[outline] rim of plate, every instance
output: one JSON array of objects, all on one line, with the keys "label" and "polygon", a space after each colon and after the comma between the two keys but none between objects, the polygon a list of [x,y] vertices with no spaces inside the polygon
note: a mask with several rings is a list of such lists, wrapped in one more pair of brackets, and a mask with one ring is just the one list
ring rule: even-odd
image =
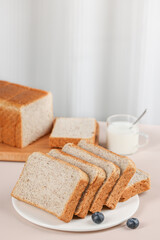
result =
[{"label": "rim of plate", "polygon": [[[67,229],[67,224],[64,226],[62,221],[62,226],[54,227],[53,225],[42,223],[38,223],[30,218],[30,217],[26,215],[17,207],[16,202],[16,201],[20,201],[13,197],[12,198],[12,204],[17,213],[22,217],[32,223],[36,225],[50,229],[61,231],[74,232],[86,232],[97,231],[107,229],[118,225],[125,221],[133,215],[137,210],[139,206],[139,196],[137,195],[132,198],[135,198],[136,204],[135,208],[134,209],[127,217],[123,218],[123,220],[119,220],[114,222],[114,225],[112,221],[112,223],[106,226],[106,224],[101,225],[101,224],[94,225],[94,226],[95,227],[86,229],[81,228]],[[28,204],[24,202],[22,202],[25,204]],[[103,210],[102,211],[103,213]]]}]

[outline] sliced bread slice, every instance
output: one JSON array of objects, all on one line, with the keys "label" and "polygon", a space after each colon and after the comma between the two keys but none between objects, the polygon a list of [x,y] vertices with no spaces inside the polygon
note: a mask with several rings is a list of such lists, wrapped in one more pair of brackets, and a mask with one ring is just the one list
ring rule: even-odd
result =
[{"label": "sliced bread slice", "polygon": [[105,159],[110,161],[120,167],[120,176],[119,178],[108,197],[105,204],[108,208],[113,209],[115,208],[120,199],[120,198],[124,191],[130,180],[134,174],[136,170],[136,168],[134,162],[128,158],[114,153],[98,145],[88,143],[88,142],[82,140],[82,141],[79,142],[78,146],[101,157]]},{"label": "sliced bread slice", "polygon": [[49,138],[49,142],[51,147],[62,148],[65,144],[70,142],[71,143],[77,144],[81,139],[87,139],[89,142],[94,143],[95,143],[96,133],[97,123],[95,119],[91,118],[56,118],[52,132]]},{"label": "sliced bread slice", "polygon": [[56,216],[60,219],[68,223],[72,218],[80,198],[87,185],[89,180],[87,174],[78,168],[68,163],[58,159],[53,158],[49,155],[38,152],[34,152],[36,153],[31,154],[26,162],[22,172],[19,179],[16,184],[11,194],[15,198],[44,210]]},{"label": "sliced bread slice", "polygon": [[90,208],[92,202],[96,193],[102,184],[104,180],[106,177],[106,175],[103,169],[96,166],[83,160],[79,159],[61,151],[62,150],[54,149],[50,151],[49,154],[54,157],[60,159],[69,163],[77,167],[78,167],[86,173],[89,177],[89,183],[80,200],[75,212],[75,215],[80,216],[78,217],[84,218],[87,214]]},{"label": "sliced bread slice", "polygon": [[134,175],[131,179],[129,183],[123,193],[120,199],[121,202],[123,202],[134,196],[150,189],[150,178],[149,174],[139,169],[137,169],[135,174]]},{"label": "sliced bread slice", "polygon": [[119,176],[120,172],[119,167],[118,167],[114,164],[113,163],[91,153],[83,149],[78,146],[71,143],[67,143],[63,148],[62,151],[72,155],[79,158],[96,165],[97,166],[103,168],[106,173],[106,178],[103,184],[100,188],[96,194],[94,199],[90,208],[90,210],[93,214],[93,212],[101,211],[102,208],[105,202],[107,197]]}]

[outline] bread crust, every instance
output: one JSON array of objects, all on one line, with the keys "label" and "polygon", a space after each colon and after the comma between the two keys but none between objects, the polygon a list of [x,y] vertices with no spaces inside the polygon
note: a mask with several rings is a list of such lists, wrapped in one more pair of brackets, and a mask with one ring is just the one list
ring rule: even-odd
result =
[{"label": "bread crust", "polygon": [[[54,148],[63,148],[64,145],[68,143],[74,143],[76,146],[78,143],[82,138],[55,138],[54,136],[54,138],[50,136],[49,139],[49,145]],[[90,142],[94,142],[94,140],[95,142],[94,137],[91,138],[86,140],[89,140]]]},{"label": "bread crust", "polygon": [[18,123],[20,120],[20,111],[16,109],[12,108],[11,109],[7,103],[4,103],[6,104],[0,106],[0,122],[1,134],[1,142],[8,144],[12,146],[16,146],[16,127]]},{"label": "bread crust", "polygon": [[22,92],[21,92],[17,95],[16,95],[13,97],[9,99],[9,103],[17,107],[18,108],[20,108],[26,105],[30,105],[29,104],[34,102],[48,95],[49,93],[50,92],[46,92],[41,90],[39,90],[28,88],[24,88],[26,89]]},{"label": "bread crust", "polygon": [[[82,194],[86,188],[89,182],[89,178],[87,174],[77,167],[69,163],[59,159],[56,159],[57,160],[61,162],[66,164],[66,165],[74,167],[76,170],[80,171],[83,178],[84,179],[81,179],[73,193],[70,198],[67,204],[66,205],[64,210],[62,214],[59,218],[61,220],[68,222],[72,219],[77,206]],[[43,155],[49,156],[55,160],[55,158],[51,157],[50,155],[42,153],[45,154]]]},{"label": "bread crust", "polygon": [[[136,171],[136,167],[134,162],[130,159],[128,157],[124,157],[128,160],[128,165],[124,172],[122,174],[117,180],[117,181],[113,187],[112,191],[110,192],[106,201],[104,205],[111,209],[114,209],[118,203],[124,191],[130,180]],[[120,155],[113,152],[101,146],[96,144],[91,144],[95,147],[99,147],[98,148],[106,151],[107,152],[111,153],[116,156],[121,157]],[[118,167],[116,164],[114,165]]]},{"label": "bread crust", "polygon": [[59,216],[55,213],[48,210],[39,205],[19,197],[13,194],[15,193],[12,190],[11,196],[17,199],[18,200],[22,201],[33,206],[45,211],[55,216],[59,219],[67,223],[71,221],[73,217],[74,213],[74,209],[75,209],[78,202],[80,198],[82,193],[85,189],[87,185],[85,180],[80,180],[80,181],[76,187],[75,191],[72,195],[68,203],[65,207],[65,211],[63,212],[61,216]]},{"label": "bread crust", "polygon": [[59,159],[57,159],[47,154],[41,153],[39,153],[53,160],[58,161],[71,167],[76,169],[76,170],[80,172],[81,178],[76,187],[69,200],[66,204],[64,210],[60,216],[59,216],[55,213],[48,210],[39,205],[24,199],[14,194],[14,191],[19,182],[21,177],[23,174],[25,167],[27,164],[28,158],[24,165],[23,169],[17,182],[11,193],[11,196],[19,200],[34,206],[39,208],[54,215],[61,220],[65,222],[69,222],[73,217],[75,209],[82,194],[89,182],[88,175],[78,168],[66,162]]},{"label": "bread crust", "polygon": [[107,198],[112,189],[116,182],[119,177],[120,171],[119,171],[115,169],[112,173],[111,175],[104,185],[101,187],[97,193],[93,202],[90,209],[90,212],[94,213],[95,212],[100,212],[105,204]]},{"label": "bread crust", "polygon": [[99,142],[99,124],[100,123],[96,122],[96,131],[95,144],[97,144],[98,146]]},{"label": "bread crust", "polygon": [[[77,159],[77,161],[89,166],[94,167],[97,171],[97,173],[95,177],[92,182],[89,182],[88,186],[81,197],[81,198],[77,207],[74,214],[81,218],[85,218],[90,208],[92,202],[96,193],[101,186],[103,182],[106,177],[105,171],[102,169],[86,161],[73,156],[61,151],[61,150],[56,149],[56,151],[57,151],[64,155],[64,156],[72,158],[75,162]],[[83,171],[82,168],[81,170]]]},{"label": "bread crust", "polygon": [[21,108],[42,98],[48,95],[50,93],[45,91],[23,86],[22,85],[6,82],[0,81],[1,86],[0,91],[0,142],[2,142],[14,147],[18,147],[21,148],[23,147],[22,136],[22,123]]},{"label": "bread crust", "polygon": [[0,81],[0,88],[8,84],[9,84],[9,82],[1,80]]},{"label": "bread crust", "polygon": [[[105,203],[105,201],[107,198],[107,197],[115,184],[117,179],[118,179],[120,172],[120,171],[119,167],[110,161],[109,161],[98,156],[78,146],[71,143],[71,146],[78,149],[82,150],[88,154],[89,154],[94,157],[108,163],[112,165],[113,168],[112,173],[109,178],[105,181],[95,196],[95,197],[90,208],[90,211],[93,212],[101,211],[102,208]],[[63,149],[62,150],[63,152]]]},{"label": "bread crust", "polygon": [[6,100],[7,101],[12,105],[15,107],[19,107],[19,108],[25,105],[27,105],[47,95],[49,93],[43,90],[36,89],[18,84],[6,82],[8,83],[4,84],[3,85],[0,89],[0,99]]},{"label": "bread crust", "polygon": [[77,205],[79,201],[82,194],[87,186],[88,182],[87,179],[88,181],[87,177],[85,180],[85,178],[81,180],[80,181],[76,187],[76,188],[70,198],[67,204],[66,205],[64,210],[61,216],[60,215],[60,219],[66,222],[72,221],[70,220],[72,219]]},{"label": "bread crust", "polygon": [[83,199],[83,205],[81,204],[79,209],[75,212],[75,216],[76,215],[81,218],[85,218],[87,214],[90,209],[91,204],[94,198],[96,193],[103,183],[104,179],[105,178],[99,177],[97,177],[94,182],[95,183],[90,184],[90,185],[87,190]]},{"label": "bread crust", "polygon": [[[79,141],[83,139],[90,143],[95,143],[96,137],[97,123],[95,119],[95,127],[93,136],[90,138],[85,138],[87,139],[81,138],[68,138],[56,137],[52,137],[50,134],[49,141],[49,145],[54,148],[63,148],[64,145],[68,143],[75,143],[73,144],[77,145]],[[52,131],[53,133],[54,129],[56,122],[57,118],[56,117]]]},{"label": "bread crust", "polygon": [[18,84],[9,83],[4,85],[0,88],[0,99],[2,99],[8,101],[13,97],[19,94],[27,89],[28,88],[26,88],[23,86],[18,85]]},{"label": "bread crust", "polygon": [[[124,157],[128,160],[128,165],[127,167],[122,174],[122,175],[119,176],[119,178],[115,184],[112,190],[109,194],[105,204],[108,208],[113,209],[116,207],[124,191],[130,180],[133,176],[136,171],[136,167],[134,162],[130,159],[128,157]],[[101,146],[96,144],[91,144],[95,147],[98,147],[100,149],[110,153],[116,156],[121,158],[122,156],[111,151]],[[116,164],[115,165],[118,167]]]},{"label": "bread crust", "polygon": [[124,191],[130,180],[136,171],[136,168],[134,163],[130,159],[128,166],[124,171],[113,188],[112,192],[110,194],[107,199],[105,204],[108,208],[113,209],[116,207]]},{"label": "bread crust", "polygon": [[[150,177],[147,173],[146,175],[148,175],[148,178],[146,179],[144,179],[138,182],[136,182],[130,186],[127,186],[122,195],[120,199],[120,202],[122,202],[126,201],[130,198],[136,195],[146,191],[150,189],[151,185],[150,187]],[[142,172],[144,173],[143,170]],[[139,171],[141,171],[140,169]]]}]

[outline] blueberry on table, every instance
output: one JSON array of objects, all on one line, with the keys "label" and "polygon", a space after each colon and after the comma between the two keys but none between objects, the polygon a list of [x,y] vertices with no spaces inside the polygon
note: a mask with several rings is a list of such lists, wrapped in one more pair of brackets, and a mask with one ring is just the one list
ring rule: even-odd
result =
[{"label": "blueberry on table", "polygon": [[139,225],[139,220],[136,218],[131,218],[127,220],[127,226],[132,229],[134,229],[138,227]]},{"label": "blueberry on table", "polygon": [[103,222],[104,218],[104,217],[103,213],[99,212],[94,212],[96,213],[92,214],[92,219],[94,223],[99,224]]}]

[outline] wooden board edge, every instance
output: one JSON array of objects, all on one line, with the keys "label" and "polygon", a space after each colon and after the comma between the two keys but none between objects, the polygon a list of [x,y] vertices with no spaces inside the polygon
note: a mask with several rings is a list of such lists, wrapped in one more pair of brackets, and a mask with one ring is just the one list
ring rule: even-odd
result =
[{"label": "wooden board edge", "polygon": [[0,161],[11,161],[20,162],[24,162],[26,161],[28,157],[31,153],[18,153],[14,154],[16,153],[13,154],[11,151],[11,153],[5,152],[0,152]]}]

